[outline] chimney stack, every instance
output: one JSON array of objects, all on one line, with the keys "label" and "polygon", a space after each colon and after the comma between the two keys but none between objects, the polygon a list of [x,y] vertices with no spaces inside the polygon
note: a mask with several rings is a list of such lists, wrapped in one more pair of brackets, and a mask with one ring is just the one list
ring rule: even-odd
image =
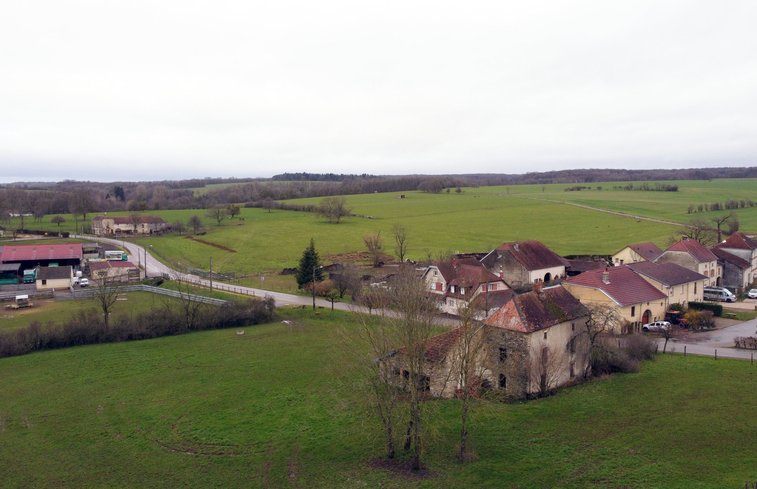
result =
[{"label": "chimney stack", "polygon": [[602,282],[606,284],[609,284],[610,282],[609,273],[608,269],[604,269],[606,270],[602,273]]}]

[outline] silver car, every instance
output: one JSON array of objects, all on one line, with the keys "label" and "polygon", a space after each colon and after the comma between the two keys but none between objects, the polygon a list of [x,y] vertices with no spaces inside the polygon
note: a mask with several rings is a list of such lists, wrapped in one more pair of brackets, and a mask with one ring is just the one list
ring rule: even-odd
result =
[{"label": "silver car", "polygon": [[753,299],[757,299],[757,289],[750,289],[747,294],[748,298]]},{"label": "silver car", "polygon": [[666,321],[654,321],[654,322],[642,325],[642,330],[645,332],[659,332],[668,330],[671,326],[670,322]]}]

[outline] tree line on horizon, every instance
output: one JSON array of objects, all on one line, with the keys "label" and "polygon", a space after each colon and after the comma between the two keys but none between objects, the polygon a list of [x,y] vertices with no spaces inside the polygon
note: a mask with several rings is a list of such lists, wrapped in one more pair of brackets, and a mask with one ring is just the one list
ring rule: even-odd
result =
[{"label": "tree line on horizon", "polygon": [[[609,181],[704,180],[718,178],[757,178],[757,167],[655,170],[588,169],[533,172],[520,175],[504,174],[426,175],[385,176],[364,174],[358,175],[323,173],[285,173],[266,179],[213,178],[148,182],[96,182],[68,180],[54,183],[15,183],[0,186],[0,219],[7,219],[10,214],[24,214],[38,218],[47,215],[69,213],[82,215],[85,219],[88,213],[112,211],[128,211],[135,212],[166,209],[204,209],[233,203],[270,208],[270,202],[278,200],[369,193],[397,192],[419,190],[429,192],[437,192],[451,188],[502,185],[574,183],[579,184]],[[226,184],[200,192],[195,190],[218,184]]]}]

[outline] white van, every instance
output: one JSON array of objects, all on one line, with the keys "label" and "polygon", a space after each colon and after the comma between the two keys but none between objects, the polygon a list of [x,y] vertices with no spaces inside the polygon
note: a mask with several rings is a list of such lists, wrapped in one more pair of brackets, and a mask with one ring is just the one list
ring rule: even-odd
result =
[{"label": "white van", "polygon": [[705,287],[703,291],[703,296],[705,300],[715,301],[730,302],[736,302],[736,296],[727,289],[720,287]]}]

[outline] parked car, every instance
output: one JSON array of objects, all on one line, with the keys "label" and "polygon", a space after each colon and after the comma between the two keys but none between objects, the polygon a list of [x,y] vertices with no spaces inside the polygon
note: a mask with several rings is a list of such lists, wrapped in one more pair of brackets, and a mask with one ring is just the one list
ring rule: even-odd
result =
[{"label": "parked car", "polygon": [[748,298],[753,299],[757,299],[757,289],[750,289],[747,294]]},{"label": "parked car", "polygon": [[671,326],[670,322],[666,321],[654,321],[654,322],[642,325],[642,330],[645,332],[660,332],[666,330],[668,330]]},{"label": "parked car", "polygon": [[89,280],[86,278],[81,278],[80,277],[79,282],[80,287],[88,287],[89,283]]},{"label": "parked car", "polygon": [[725,288],[719,287],[704,287],[703,296],[705,300],[714,301],[731,302],[735,302],[737,298],[732,292]]}]

